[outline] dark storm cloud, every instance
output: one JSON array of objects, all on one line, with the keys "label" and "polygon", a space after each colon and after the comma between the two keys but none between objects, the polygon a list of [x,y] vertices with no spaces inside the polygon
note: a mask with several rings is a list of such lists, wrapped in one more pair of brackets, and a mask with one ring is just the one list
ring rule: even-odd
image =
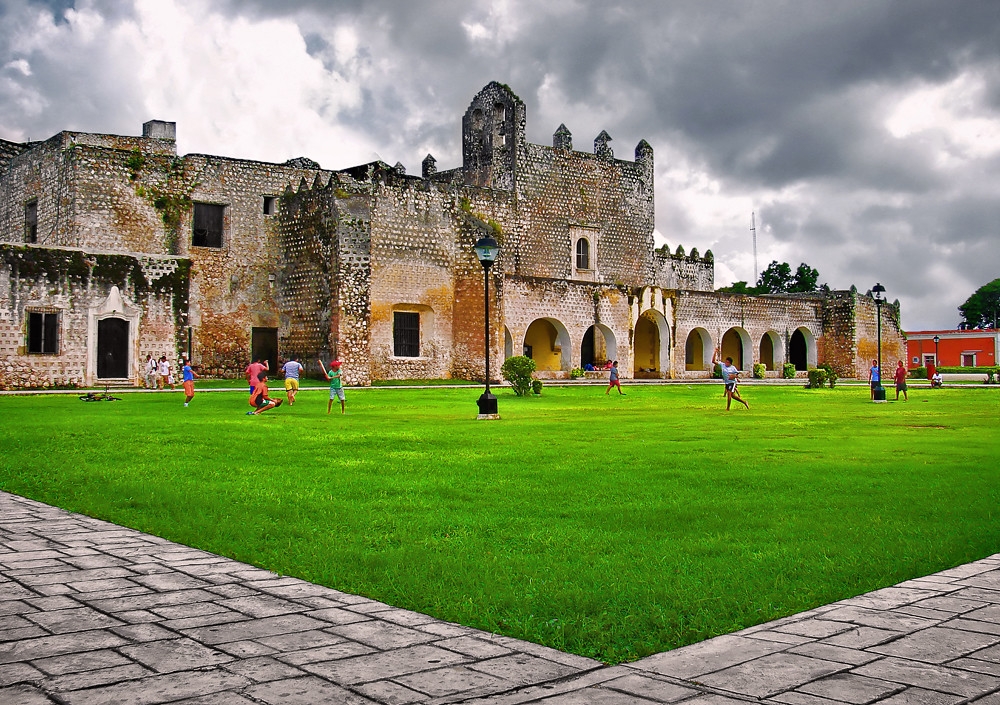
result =
[{"label": "dark storm cloud", "polygon": [[[780,0],[592,2],[462,1],[373,3],[318,0],[203,0],[193,11],[211,10],[234,21],[293,20],[308,50],[330,74],[344,78],[337,90],[358,92],[358,101],[331,96],[317,110],[333,129],[367,137],[384,161],[401,161],[415,174],[425,153],[433,152],[443,169],[459,165],[461,116],[475,92],[493,79],[509,84],[528,105],[528,140],[547,144],[560,122],[571,128],[576,149],[588,150],[600,129],[610,132],[617,156],[630,160],[637,140],[648,139],[657,154],[657,227],[672,245],[714,249],[719,277],[753,278],[748,233],[750,203],[756,204],[761,252],[819,267],[821,281],[845,288],[854,283],[864,292],[877,279],[904,298],[904,323],[922,326],[955,324],[954,308],[977,286],[998,276],[996,193],[1000,187],[1000,129],[991,145],[961,131],[988,130],[1000,120],[1000,2],[924,0]],[[109,52],[92,58],[98,67],[74,63],[72,50],[13,48],[32,28],[24,0],[0,0],[0,128],[31,129],[34,137],[68,128],[131,132],[146,116],[131,67]],[[946,87],[967,76],[982,92],[944,105],[944,122],[893,135],[885,124],[905,97],[919,90]],[[64,23],[67,8],[95,13],[111,24],[134,13],[132,2],[100,1],[33,3]],[[955,120],[975,118],[974,126],[956,126]],[[31,78],[18,72],[30,64]]]}]

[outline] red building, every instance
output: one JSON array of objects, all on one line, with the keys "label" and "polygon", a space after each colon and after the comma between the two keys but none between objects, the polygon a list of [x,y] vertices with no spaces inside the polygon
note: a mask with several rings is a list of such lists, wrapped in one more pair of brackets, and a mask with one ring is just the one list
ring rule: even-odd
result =
[{"label": "red building", "polygon": [[995,366],[1000,358],[1000,330],[993,329],[983,330],[937,330],[909,332],[905,333],[907,340],[908,368],[914,368],[933,364],[938,367],[962,367]]}]

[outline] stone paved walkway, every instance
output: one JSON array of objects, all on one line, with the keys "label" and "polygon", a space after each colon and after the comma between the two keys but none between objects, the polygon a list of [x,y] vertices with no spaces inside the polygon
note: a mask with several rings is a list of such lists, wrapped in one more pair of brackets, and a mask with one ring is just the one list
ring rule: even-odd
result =
[{"label": "stone paved walkway", "polygon": [[134,531],[0,492],[0,705],[120,705],[168,703],[195,705],[273,705],[453,703],[575,705],[781,703],[786,705],[861,704],[868,703],[942,705],[970,702],[1000,705],[1000,555],[770,623],[616,667],[504,637],[485,633],[266,571]]}]

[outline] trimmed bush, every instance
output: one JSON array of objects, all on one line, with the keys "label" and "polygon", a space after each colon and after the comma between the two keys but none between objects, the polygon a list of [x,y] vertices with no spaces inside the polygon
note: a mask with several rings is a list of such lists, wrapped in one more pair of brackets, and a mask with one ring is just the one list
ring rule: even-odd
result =
[{"label": "trimmed bush", "polygon": [[796,372],[795,365],[791,363],[784,363],[782,369],[782,377],[785,379],[791,379],[795,377]]},{"label": "trimmed bush", "polygon": [[835,371],[830,363],[823,363],[817,366],[824,371],[826,380],[830,388],[834,388],[837,380],[839,379],[839,375]]},{"label": "trimmed bush", "polygon": [[543,384],[541,380],[537,379],[533,379],[531,383],[532,392],[536,395],[540,395],[542,390]]},{"label": "trimmed bush", "polygon": [[805,387],[814,389],[823,387],[826,380],[826,373],[825,369],[815,368],[808,370],[808,376],[809,382]]},{"label": "trimmed bush", "polygon": [[766,365],[762,363],[754,363],[752,371],[753,378],[757,379],[761,379],[765,378],[766,374]]},{"label": "trimmed bush", "polygon": [[581,368],[577,367],[571,370],[570,375],[571,379],[576,379],[581,378],[585,376],[585,370]]},{"label": "trimmed bush", "polygon": [[514,356],[506,359],[501,368],[502,375],[504,379],[510,382],[514,391],[517,396],[525,396],[531,388],[532,384],[532,374],[536,368],[536,364],[533,359],[523,356]]}]

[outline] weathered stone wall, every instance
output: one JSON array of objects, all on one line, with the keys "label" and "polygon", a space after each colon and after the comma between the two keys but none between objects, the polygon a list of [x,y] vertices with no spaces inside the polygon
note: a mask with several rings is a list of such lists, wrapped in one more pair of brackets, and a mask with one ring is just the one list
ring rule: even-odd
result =
[{"label": "weathered stone wall", "polygon": [[[19,369],[30,368],[37,377],[58,385],[82,385],[96,383],[96,340],[90,340],[93,318],[103,302],[107,301],[113,287],[120,288],[126,307],[134,308],[136,329],[132,331],[133,343],[129,378],[139,381],[141,373],[141,364],[147,353],[175,359],[181,349],[179,333],[187,298],[188,263],[184,260],[119,254],[96,254],[77,249],[0,245],[0,260],[4,265],[0,272],[0,356]],[[29,353],[27,347],[27,314],[32,311],[58,314],[59,336],[58,351],[54,354]],[[122,311],[123,318],[130,312]]]},{"label": "weathered stone wall", "polygon": [[780,349],[775,351],[776,362],[787,358],[788,341],[796,329],[802,329],[810,340],[816,341],[823,336],[822,296],[795,298],[772,296],[752,297],[733,294],[705,292],[677,291],[674,305],[676,320],[672,355],[673,375],[677,377],[703,377],[712,372],[707,365],[703,370],[686,370],[686,347],[689,336],[697,329],[707,336],[705,356],[711,360],[712,350],[719,347],[727,331],[735,328],[742,341],[743,371],[750,371],[753,364],[760,361],[760,343],[765,334],[774,334],[780,343]]},{"label": "weathered stone wall", "polygon": [[[871,296],[854,294],[855,304],[856,355],[854,361],[855,376],[862,379],[867,379],[871,361],[878,357],[878,307]],[[883,369],[882,381],[889,380],[898,360],[902,360],[905,368],[907,363],[905,338],[900,325],[900,312],[898,303],[883,302],[881,306],[881,357]]]},{"label": "weathered stone wall", "polygon": [[512,339],[514,355],[520,355],[530,325],[540,319],[546,319],[556,327],[557,332],[566,334],[559,351],[562,362],[559,369],[565,372],[581,365],[581,351],[584,335],[591,326],[607,327],[613,336],[613,345],[608,348],[609,355],[617,358],[624,377],[631,367],[630,342],[630,313],[628,296],[617,289],[583,282],[508,275],[503,284],[503,307],[504,323]]}]

